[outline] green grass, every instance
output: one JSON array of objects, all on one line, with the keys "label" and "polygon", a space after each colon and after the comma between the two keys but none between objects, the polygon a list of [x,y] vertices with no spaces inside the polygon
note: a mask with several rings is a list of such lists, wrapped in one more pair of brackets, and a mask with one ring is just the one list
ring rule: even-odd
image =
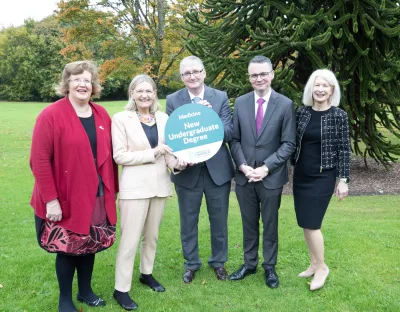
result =
[{"label": "green grass", "polygon": [[[334,197],[328,210],[323,226],[326,248],[326,261],[330,268],[331,273],[324,288],[313,293],[308,290],[308,280],[297,278],[297,274],[308,266],[308,257],[301,229],[297,225],[293,208],[293,197],[283,196],[280,212],[279,237],[279,252],[277,270],[281,283],[278,289],[273,290],[266,288],[262,270],[259,266],[258,273],[238,282],[225,282],[217,281],[213,272],[207,265],[210,247],[208,217],[203,204],[199,227],[199,245],[203,265],[192,284],[186,285],[182,282],[183,264],[179,235],[179,218],[176,196],[169,199],[161,229],[154,274],[166,288],[166,293],[156,293],[138,283],[138,254],[137,254],[131,295],[139,305],[139,311],[400,311],[400,196],[348,197],[341,203]],[[28,162],[32,128],[36,117],[45,104],[33,103],[0,103],[0,256],[0,311],[56,311],[58,290],[54,267],[54,255],[47,253],[38,247],[35,237],[33,213],[29,203],[33,182]],[[75,301],[76,305],[86,311],[123,311],[112,298],[117,243],[112,248],[97,255],[93,279],[93,289],[107,301],[106,308],[88,308]],[[231,196],[229,219],[229,259],[227,269],[231,273],[242,264],[242,234],[240,213],[234,192]],[[103,103],[111,115],[123,109],[125,102]],[[78,291],[74,280],[74,295]]]}]

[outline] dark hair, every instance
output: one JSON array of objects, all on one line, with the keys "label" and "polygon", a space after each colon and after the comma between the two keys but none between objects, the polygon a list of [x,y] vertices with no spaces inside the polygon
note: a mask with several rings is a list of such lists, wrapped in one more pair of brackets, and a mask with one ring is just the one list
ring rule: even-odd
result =
[{"label": "dark hair", "polygon": [[272,65],[272,63],[270,59],[266,57],[261,55],[258,55],[256,56],[249,62],[249,67],[250,65],[250,64],[255,63],[259,64],[262,63],[266,63],[270,65],[271,69],[272,70],[273,70]]}]

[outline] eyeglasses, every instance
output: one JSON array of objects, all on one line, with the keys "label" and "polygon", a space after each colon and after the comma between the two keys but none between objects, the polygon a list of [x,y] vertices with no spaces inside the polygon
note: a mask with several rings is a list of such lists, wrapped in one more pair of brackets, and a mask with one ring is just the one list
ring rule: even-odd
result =
[{"label": "eyeglasses", "polygon": [[181,76],[185,78],[189,78],[192,75],[196,77],[197,77],[205,70],[203,69],[201,70],[195,70],[191,72],[186,72],[181,74]]},{"label": "eyeglasses", "polygon": [[267,78],[272,71],[270,72],[264,72],[257,74],[250,74],[249,76],[250,80],[253,80],[254,81],[258,79],[259,76],[262,80],[263,79]]},{"label": "eyeglasses", "polygon": [[76,85],[80,85],[82,84],[87,85],[91,85],[92,83],[92,81],[87,79],[75,79],[71,80],[71,78],[69,81]]}]

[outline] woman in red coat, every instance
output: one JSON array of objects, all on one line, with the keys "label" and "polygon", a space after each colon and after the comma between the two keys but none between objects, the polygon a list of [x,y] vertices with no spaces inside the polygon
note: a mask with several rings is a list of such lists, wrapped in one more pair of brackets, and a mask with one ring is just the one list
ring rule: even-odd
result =
[{"label": "woman in red coat", "polygon": [[101,88],[98,79],[97,69],[93,62],[81,61],[67,64],[64,69],[61,82],[57,90],[64,98],[48,106],[39,114],[33,131],[30,164],[35,180],[31,203],[34,209],[37,234],[39,245],[49,252],[56,253],[56,272],[60,290],[58,311],[68,312],[77,310],[72,300],[72,281],[76,269],[78,280],[78,289],[77,300],[92,306],[105,306],[105,301],[92,292],[91,283],[95,254],[111,246],[115,240],[116,209],[115,202],[115,195],[118,191],[118,171],[112,157],[111,132],[111,119],[104,108],[90,101],[90,97],[99,95]]}]

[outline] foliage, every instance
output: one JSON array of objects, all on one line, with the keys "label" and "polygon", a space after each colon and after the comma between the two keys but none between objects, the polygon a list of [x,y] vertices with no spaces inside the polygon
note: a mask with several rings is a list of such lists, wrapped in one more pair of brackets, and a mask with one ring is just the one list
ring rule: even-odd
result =
[{"label": "foliage", "polygon": [[176,78],[178,60],[184,53],[183,37],[187,36],[187,32],[181,28],[183,21],[182,17],[188,8],[195,6],[198,1],[132,0],[128,1],[118,0],[73,0],[65,1],[59,3],[59,12],[58,17],[64,30],[67,47],[63,50],[64,54],[77,58],[90,58],[99,60],[102,81],[108,83],[107,78],[111,77],[115,80],[119,80],[121,84],[128,85],[132,77],[140,73],[146,73],[153,77],[159,86],[169,86]]},{"label": "foliage", "polygon": [[[296,1],[259,0],[227,1],[207,0],[201,8],[200,12],[192,12],[186,15],[187,29],[195,35],[186,42],[187,49],[205,60],[209,79],[218,86],[229,89],[231,97],[250,89],[246,79],[248,62],[254,56],[259,54],[271,57],[276,71],[274,87],[294,100],[297,105],[301,105],[301,92],[311,72],[319,68],[329,68],[335,72],[340,83],[342,91],[341,107],[348,112],[351,124],[351,132],[355,154],[369,155],[386,166],[395,158],[390,154],[400,155],[400,144],[394,144],[383,134],[379,132],[379,127],[384,127],[399,139],[400,135],[400,116],[398,108],[400,101],[399,75],[400,69],[400,7],[398,1],[349,0],[330,1],[294,0]],[[366,148],[363,152],[360,147],[365,144]]]},{"label": "foliage", "polygon": [[54,18],[50,17],[39,23],[30,20],[26,21],[24,26],[3,29],[0,33],[0,98],[8,100],[24,101],[31,100],[43,100],[48,101],[55,97],[54,84],[58,82],[64,63],[64,57],[58,53],[63,47],[60,30]]}]

